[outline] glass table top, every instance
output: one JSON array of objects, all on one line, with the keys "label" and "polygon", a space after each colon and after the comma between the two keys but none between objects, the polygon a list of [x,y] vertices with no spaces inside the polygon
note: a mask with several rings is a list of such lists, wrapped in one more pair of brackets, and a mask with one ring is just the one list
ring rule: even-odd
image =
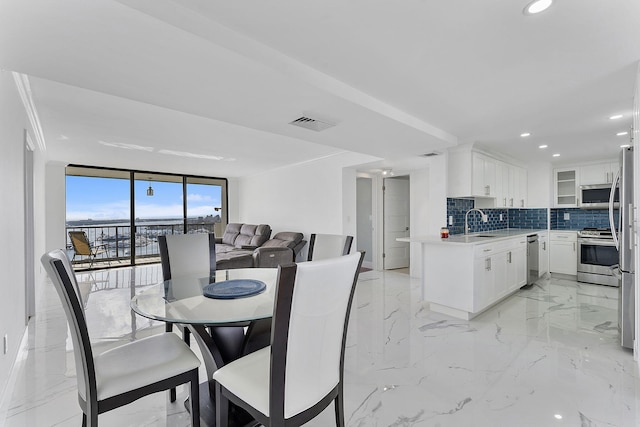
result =
[{"label": "glass table top", "polygon": [[[147,289],[132,298],[131,307],[135,312],[144,317],[167,322],[199,325],[225,325],[245,322],[271,317],[273,312],[277,273],[277,268],[247,268],[216,271],[212,277],[184,276],[176,277]],[[203,288],[211,283],[235,279],[249,279],[263,281],[266,285],[265,291],[256,295],[233,299],[216,299],[203,296]]]}]

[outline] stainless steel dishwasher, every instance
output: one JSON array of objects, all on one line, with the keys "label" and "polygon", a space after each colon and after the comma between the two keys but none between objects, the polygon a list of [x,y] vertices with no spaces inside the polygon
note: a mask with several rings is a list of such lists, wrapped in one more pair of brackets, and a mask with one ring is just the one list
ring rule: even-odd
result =
[{"label": "stainless steel dishwasher", "polygon": [[539,276],[539,249],[538,234],[527,236],[527,286],[533,285],[537,280]]}]

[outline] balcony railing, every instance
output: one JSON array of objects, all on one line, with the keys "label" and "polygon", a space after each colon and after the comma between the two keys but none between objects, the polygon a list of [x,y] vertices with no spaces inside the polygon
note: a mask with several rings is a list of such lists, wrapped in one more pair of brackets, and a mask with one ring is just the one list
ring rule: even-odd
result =
[{"label": "balcony railing", "polygon": [[[92,246],[105,245],[105,250],[97,254],[92,266],[89,257],[77,255],[73,260],[74,270],[82,270],[92,268],[103,268],[109,266],[120,266],[131,265],[131,244],[135,246],[135,264],[159,262],[160,258],[157,237],[161,235],[185,233],[183,223],[154,224],[136,225],[136,231],[132,240],[131,226],[118,225],[72,226],[67,227],[67,250],[70,258],[74,258],[74,251],[68,233],[70,231],[84,231]],[[215,232],[217,236],[221,236],[222,228],[221,223],[195,223],[189,222],[187,226],[187,233],[210,233]]]}]

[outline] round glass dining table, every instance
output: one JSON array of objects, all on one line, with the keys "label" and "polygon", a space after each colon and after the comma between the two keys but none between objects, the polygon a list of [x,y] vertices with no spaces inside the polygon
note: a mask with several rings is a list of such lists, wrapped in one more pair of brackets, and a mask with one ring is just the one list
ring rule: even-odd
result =
[{"label": "round glass dining table", "polygon": [[[225,326],[247,326],[256,321],[269,321],[273,314],[278,268],[246,268],[242,269],[219,270],[209,277],[193,276],[179,276],[150,287],[133,297],[130,304],[133,311],[144,317],[169,323],[182,324],[190,330],[198,345],[205,365],[208,381],[200,386],[200,413],[205,425],[212,425],[215,418],[215,410],[211,399],[214,395],[212,378],[214,371],[224,365],[224,360],[212,336],[210,327]],[[204,295],[205,288],[208,284],[241,279],[264,282],[266,288],[258,294],[239,298],[225,299],[212,298]]]},{"label": "round glass dining table", "polygon": [[[173,323],[192,325],[219,326],[228,326],[240,324],[246,324],[252,321],[271,317],[273,312],[277,272],[277,268],[243,268],[217,271],[209,277],[187,276],[175,277],[157,285],[152,286],[132,298],[131,308],[140,315],[151,319]],[[239,298],[227,299],[210,298],[204,295],[204,288],[211,283],[219,283],[225,281],[240,279],[258,280],[265,283],[266,289],[258,294]]]}]

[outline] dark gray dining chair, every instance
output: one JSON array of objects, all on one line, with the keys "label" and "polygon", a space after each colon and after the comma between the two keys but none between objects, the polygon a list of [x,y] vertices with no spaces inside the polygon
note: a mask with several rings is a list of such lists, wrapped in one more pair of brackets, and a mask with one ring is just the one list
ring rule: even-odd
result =
[{"label": "dark gray dining chair", "polygon": [[43,255],[41,261],[57,292],[65,312],[72,340],[76,371],[79,404],[83,412],[83,426],[97,426],[99,414],[118,408],[153,393],[173,389],[182,384],[190,383],[191,422],[194,427],[200,424],[198,371],[200,360],[183,341],[173,333],[165,333],[130,342],[99,354],[94,354],[91,345],[84,312],[71,264],[64,251],[58,249]]},{"label": "dark gray dining chair", "polygon": [[310,261],[325,259],[349,254],[350,252],[353,240],[353,236],[347,235],[321,234],[311,234],[310,239],[307,260]]},{"label": "dark gray dining chair", "polygon": [[228,427],[229,401],[245,410],[262,426],[300,426],[314,418],[333,402],[335,408],[336,426],[344,426],[343,379],[346,337],[350,310],[364,253],[360,252],[349,255],[325,260],[283,265],[279,267],[270,345],[240,358],[217,370],[213,376],[216,393],[216,427]]}]

